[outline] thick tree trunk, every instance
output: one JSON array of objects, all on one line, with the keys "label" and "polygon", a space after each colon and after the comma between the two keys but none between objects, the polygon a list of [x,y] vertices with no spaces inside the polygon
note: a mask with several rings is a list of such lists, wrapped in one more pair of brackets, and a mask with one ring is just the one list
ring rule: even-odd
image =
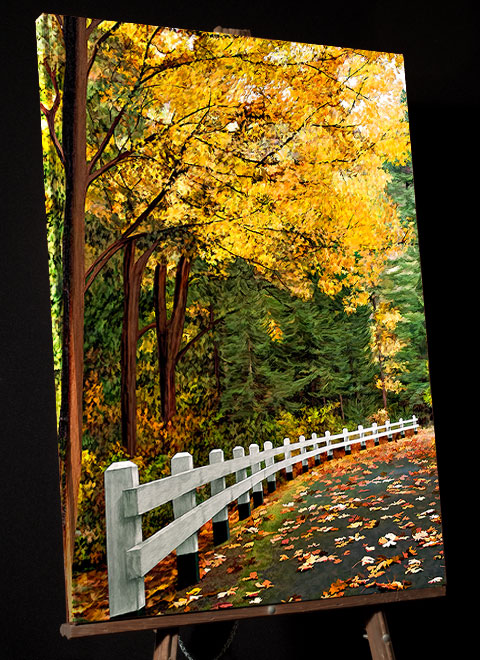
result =
[{"label": "thick tree trunk", "polygon": [[63,123],[62,142],[65,170],[65,203],[63,241],[63,340],[62,363],[62,397],[59,424],[59,441],[64,460],[63,481],[63,532],[65,567],[67,617],[71,618],[72,585],[71,580],[77,512],[78,493],[81,471],[82,430],[83,353],[84,299],[84,220],[87,179],[86,150],[87,39],[86,34],[86,19],[65,16],[64,21],[65,59],[65,71],[63,101]]},{"label": "thick tree trunk", "polygon": [[170,319],[167,318],[166,296],[166,279],[167,271],[166,264],[157,264],[155,271],[154,286],[155,311],[158,351],[159,378],[160,382],[162,419],[166,423],[172,420],[176,412],[176,399],[175,370],[184,328],[188,288],[188,280],[191,267],[191,261],[182,255],[177,266],[173,307]]},{"label": "thick tree trunk", "polygon": [[139,305],[142,275],[149,257],[157,246],[156,242],[135,261],[135,239],[133,239],[125,246],[123,275],[124,289],[124,311],[121,342],[121,412],[122,442],[130,455],[134,456],[137,449],[137,437],[136,414],[137,409],[136,388],[136,352],[139,335]]}]

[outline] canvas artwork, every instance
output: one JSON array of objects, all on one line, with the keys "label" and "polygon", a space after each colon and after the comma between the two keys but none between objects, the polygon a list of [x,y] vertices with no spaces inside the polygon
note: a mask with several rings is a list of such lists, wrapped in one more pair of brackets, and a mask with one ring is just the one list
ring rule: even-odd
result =
[{"label": "canvas artwork", "polygon": [[57,409],[67,616],[74,623],[263,607],[387,594],[431,594],[445,586],[440,506],[403,59],[399,54],[88,18],[45,14],[37,19],[38,61]]}]

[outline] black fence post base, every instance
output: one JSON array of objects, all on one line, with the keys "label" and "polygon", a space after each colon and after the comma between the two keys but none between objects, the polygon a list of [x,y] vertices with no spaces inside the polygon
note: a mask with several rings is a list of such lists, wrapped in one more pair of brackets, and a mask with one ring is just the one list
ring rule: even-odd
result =
[{"label": "black fence post base", "polygon": [[267,481],[267,487],[268,493],[273,493],[276,489],[276,482],[274,481]]},{"label": "black fence post base", "polygon": [[198,583],[200,579],[199,570],[199,564],[198,551],[196,552],[189,553],[178,555],[177,553],[177,568],[178,572],[177,579],[177,588],[182,589],[191,585]]},{"label": "black fence post base", "polygon": [[286,472],[286,478],[288,481],[293,480],[293,471],[291,472]]},{"label": "black fence post base", "polygon": [[244,503],[238,504],[238,508],[239,520],[244,520],[250,517],[251,513],[250,501],[246,503]]},{"label": "black fence post base", "polygon": [[230,538],[229,525],[228,519],[223,521],[214,522],[212,523],[213,533],[213,541],[214,545],[218,545],[226,541]]},{"label": "black fence post base", "polygon": [[253,491],[252,495],[253,497],[253,507],[255,508],[263,504],[264,499],[263,495],[263,491]]}]

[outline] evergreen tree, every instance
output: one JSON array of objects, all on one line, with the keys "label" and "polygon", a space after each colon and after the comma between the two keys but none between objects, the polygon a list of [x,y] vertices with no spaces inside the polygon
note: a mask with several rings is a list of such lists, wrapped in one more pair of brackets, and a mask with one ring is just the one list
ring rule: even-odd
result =
[{"label": "evergreen tree", "polygon": [[426,396],[429,388],[427,345],[421,272],[415,218],[415,199],[411,161],[404,166],[394,165],[387,166],[393,177],[387,189],[388,193],[397,204],[400,217],[405,226],[409,225],[414,234],[414,239],[405,253],[391,260],[383,275],[379,289],[384,299],[392,304],[399,310],[401,318],[396,329],[396,335],[403,345],[396,358],[404,365],[404,370],[399,377],[404,389],[398,395],[399,406],[428,415]]},{"label": "evergreen tree", "polygon": [[338,347],[341,358],[345,363],[343,382],[338,392],[342,405],[342,416],[356,423],[370,414],[378,407],[378,394],[373,385],[375,368],[372,359],[370,347],[370,333],[371,311],[368,305],[359,306],[353,314],[344,313],[342,300],[336,299],[336,308]]}]

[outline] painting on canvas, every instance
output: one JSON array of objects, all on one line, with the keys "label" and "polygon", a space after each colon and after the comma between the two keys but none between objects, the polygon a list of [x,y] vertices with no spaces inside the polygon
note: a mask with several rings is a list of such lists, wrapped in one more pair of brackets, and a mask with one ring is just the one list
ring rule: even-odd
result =
[{"label": "painting on canvas", "polygon": [[58,427],[58,443],[68,621],[82,623],[137,617],[258,608],[384,594],[436,593],[445,583],[440,506],[403,58],[399,54],[88,18],[44,14],[36,21]]}]

